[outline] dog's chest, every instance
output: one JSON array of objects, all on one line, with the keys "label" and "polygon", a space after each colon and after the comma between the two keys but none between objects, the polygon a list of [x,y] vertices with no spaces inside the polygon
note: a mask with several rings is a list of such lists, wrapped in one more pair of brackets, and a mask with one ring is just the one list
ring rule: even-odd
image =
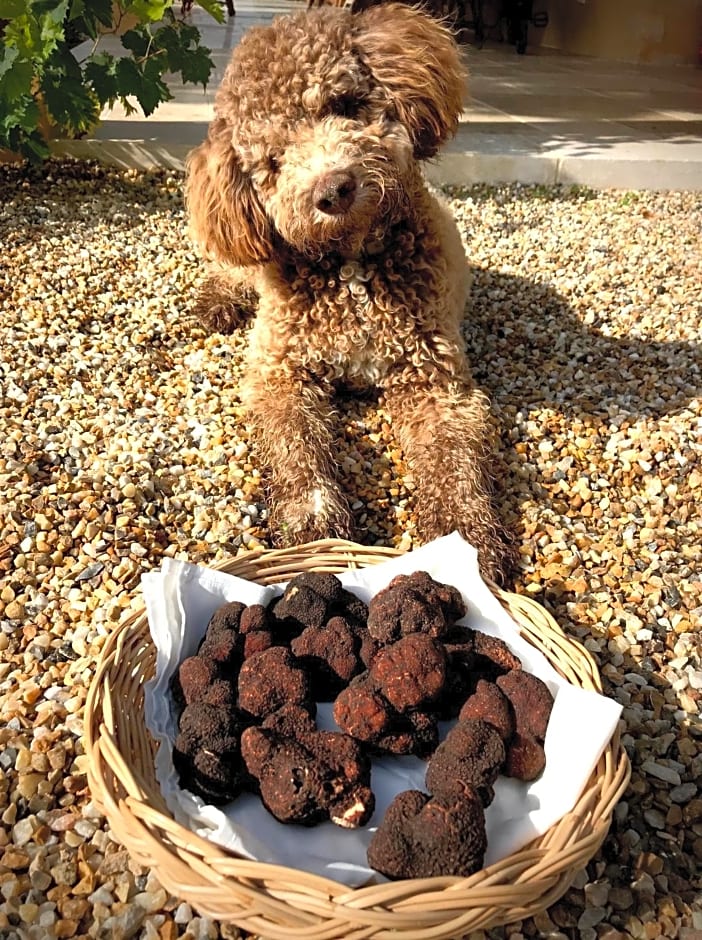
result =
[{"label": "dog's chest", "polygon": [[311,370],[334,380],[344,379],[370,385],[377,384],[395,363],[412,352],[418,341],[418,322],[421,318],[415,291],[402,276],[389,276],[387,270],[374,263],[366,264],[356,261],[347,261],[325,278],[317,281],[312,309],[309,353]]}]

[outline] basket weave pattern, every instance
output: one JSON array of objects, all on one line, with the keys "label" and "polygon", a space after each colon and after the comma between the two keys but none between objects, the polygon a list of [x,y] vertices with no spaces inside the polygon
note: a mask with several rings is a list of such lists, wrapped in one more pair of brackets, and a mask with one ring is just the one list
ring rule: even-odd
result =
[{"label": "basket weave pattern", "polygon": [[[631,766],[616,734],[607,746],[576,806],[544,835],[508,857],[467,878],[446,877],[385,883],[353,889],[325,878],[281,866],[241,858],[179,825],[172,817],[161,794],[154,770],[154,743],[144,725],[143,685],[155,672],[155,654],[145,611],[122,623],[106,640],[86,704],[86,749],[91,758],[88,776],[92,797],[104,813],[113,832],[140,864],[152,868],[165,888],[209,916],[272,940],[423,940],[456,940],[472,931],[518,921],[546,909],[565,893],[576,873],[594,856],[608,832],[614,807],[627,785]],[[400,554],[389,548],[368,548],[341,540],[326,540],[291,549],[255,552],[219,565],[219,569],[263,585],[283,581],[305,571],[341,572],[349,568],[376,564]],[[601,692],[600,676],[591,655],[577,642],[567,637],[544,609],[526,597],[494,589],[497,596],[519,626],[522,636],[535,646],[571,684]]]}]

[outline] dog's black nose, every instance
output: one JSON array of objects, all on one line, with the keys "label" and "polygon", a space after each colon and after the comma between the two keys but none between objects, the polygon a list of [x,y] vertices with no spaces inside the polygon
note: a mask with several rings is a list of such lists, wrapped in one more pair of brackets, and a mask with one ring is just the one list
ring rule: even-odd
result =
[{"label": "dog's black nose", "polygon": [[354,177],[347,171],[334,171],[326,174],[319,179],[314,187],[313,196],[314,205],[319,211],[332,215],[342,214],[348,211],[354,201],[357,186]]}]

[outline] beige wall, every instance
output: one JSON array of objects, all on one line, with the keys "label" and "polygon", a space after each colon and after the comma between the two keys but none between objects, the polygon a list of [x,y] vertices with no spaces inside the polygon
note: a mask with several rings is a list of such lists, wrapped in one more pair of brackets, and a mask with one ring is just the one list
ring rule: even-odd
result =
[{"label": "beige wall", "polygon": [[675,64],[699,64],[702,44],[702,0],[584,0],[534,0],[533,11],[547,8],[549,15],[549,24],[544,30],[529,28],[529,44],[542,45],[571,53],[642,63]]}]

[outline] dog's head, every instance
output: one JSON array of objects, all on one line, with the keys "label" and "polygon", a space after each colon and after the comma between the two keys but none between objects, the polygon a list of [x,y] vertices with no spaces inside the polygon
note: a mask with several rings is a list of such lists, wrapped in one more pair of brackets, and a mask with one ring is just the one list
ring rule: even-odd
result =
[{"label": "dog's head", "polygon": [[416,160],[429,159],[456,130],[466,80],[453,36],[432,18],[406,5],[386,4],[357,15],[328,7],[276,19],[271,26],[251,29],[235,50],[215,100],[215,115],[205,142],[189,156],[186,194],[192,233],[207,255],[225,263],[241,265],[262,263],[272,257],[279,243],[314,258],[329,250],[358,251],[376,224],[401,212],[407,196],[404,184]]}]

